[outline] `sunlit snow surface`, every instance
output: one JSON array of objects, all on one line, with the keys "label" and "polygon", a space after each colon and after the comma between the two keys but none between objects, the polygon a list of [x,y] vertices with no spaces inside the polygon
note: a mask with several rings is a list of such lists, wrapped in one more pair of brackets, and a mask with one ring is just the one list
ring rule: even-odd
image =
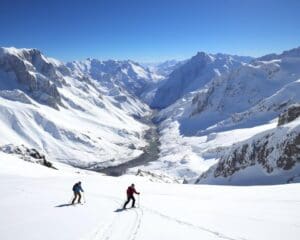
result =
[{"label": "sunlit snow surface", "polygon": [[[21,239],[26,240],[58,240],[79,239],[92,240],[111,239],[120,240],[139,239],[143,240],[164,239],[248,239],[263,240],[267,239],[278,240],[286,239],[293,240],[299,239],[300,229],[300,197],[299,184],[252,187],[208,186],[173,184],[151,183],[140,177],[126,176],[118,178],[106,177],[58,165],[61,171],[53,170],[39,165],[22,161],[14,156],[0,153],[0,186],[1,190],[0,207],[0,234],[1,240]],[[137,190],[141,192],[140,198],[137,202],[138,208],[125,211],[118,211],[124,202],[126,189],[133,181],[136,185]],[[82,181],[86,201],[84,205],[66,206],[72,198],[72,186],[78,180]]]}]

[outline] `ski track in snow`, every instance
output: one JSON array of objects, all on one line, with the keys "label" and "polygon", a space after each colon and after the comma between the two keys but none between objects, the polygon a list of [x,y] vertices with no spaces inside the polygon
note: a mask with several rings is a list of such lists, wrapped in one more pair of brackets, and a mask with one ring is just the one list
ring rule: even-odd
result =
[{"label": "ski track in snow", "polygon": [[[143,214],[143,209],[139,208],[135,208],[133,209],[126,210],[119,212],[114,212],[114,216],[111,222],[109,223],[103,228],[103,225],[98,226],[92,236],[89,240],[105,240],[116,239],[114,234],[116,233],[117,234],[121,232],[117,230],[118,228],[123,225],[124,226],[123,222],[128,222],[125,227],[129,229],[128,236],[123,238],[123,239],[128,240],[135,240],[140,228],[142,220]],[[116,207],[119,207],[123,205],[123,202],[119,199],[115,198],[111,196],[102,195],[100,196],[106,198],[107,198],[114,201],[116,203]],[[128,216],[134,216],[133,221],[126,221],[128,220]]]},{"label": "ski track in snow", "polygon": [[[207,228],[190,223],[182,220],[180,220],[176,218],[163,214],[158,211],[148,208],[144,207],[144,209],[154,214],[166,219],[177,223],[183,225],[190,227],[191,227],[198,230],[207,232],[212,234],[222,239],[233,240],[238,240],[235,238],[233,238],[221,233]],[[242,240],[246,240],[243,238],[238,238],[238,239]]]},{"label": "ski track in snow", "polygon": [[[122,239],[127,240],[135,240],[138,234],[142,221],[145,210],[150,213],[173,222],[193,228],[203,232],[204,231],[209,233],[221,239],[232,240],[247,240],[244,238],[234,238],[226,235],[217,231],[206,228],[202,226],[197,225],[166,215],[160,212],[153,209],[147,207],[143,207],[139,206],[138,208],[130,209],[123,211],[119,212],[115,212],[115,215],[111,222],[103,228],[102,223],[98,228],[93,235],[89,240],[107,240],[114,239],[114,233],[118,233],[117,229],[118,229],[120,224],[122,224],[122,219],[126,220],[124,216],[132,215],[131,212],[135,214],[134,221],[131,221],[126,227],[130,228],[129,232],[128,237]],[[102,197],[110,199],[116,202],[117,207],[122,205],[123,203],[121,199],[110,196],[104,195],[97,195],[98,197]]]},{"label": "ski track in snow", "polygon": [[133,213],[128,214],[128,212],[116,213],[115,212],[116,216],[112,219],[114,220],[103,230],[101,234],[100,230],[93,240],[102,240],[119,239],[113,234],[120,234],[120,232],[116,230],[120,227],[124,226],[124,221],[127,221],[128,216],[133,215],[134,215],[134,220],[127,223],[126,222],[126,227],[131,230],[126,235],[128,236],[126,237],[124,236],[123,240],[135,240],[139,230],[141,224],[142,218],[142,214],[143,214],[141,209],[134,209],[133,211],[129,210],[127,210]]}]

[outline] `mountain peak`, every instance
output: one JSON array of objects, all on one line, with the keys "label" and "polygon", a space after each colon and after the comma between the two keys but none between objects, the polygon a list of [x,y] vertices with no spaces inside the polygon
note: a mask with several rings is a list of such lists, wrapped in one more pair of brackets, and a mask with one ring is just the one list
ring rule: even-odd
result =
[{"label": "mountain peak", "polygon": [[29,55],[41,55],[41,52],[37,49],[31,48],[33,49],[25,48],[20,48],[20,49],[13,47],[0,47],[0,57],[1,57],[5,55],[13,55],[19,57],[25,57]]},{"label": "mountain peak", "polygon": [[201,51],[202,52],[197,52],[197,53],[194,57],[193,56],[191,60],[194,61],[200,61],[198,60],[204,61],[202,60],[210,61],[214,60],[213,56],[212,56],[209,54],[205,52]]}]

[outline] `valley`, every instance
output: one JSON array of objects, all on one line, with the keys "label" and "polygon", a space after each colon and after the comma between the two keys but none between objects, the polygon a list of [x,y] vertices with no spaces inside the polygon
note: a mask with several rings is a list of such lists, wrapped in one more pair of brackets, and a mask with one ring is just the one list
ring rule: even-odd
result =
[{"label": "valley", "polygon": [[92,170],[97,172],[104,173],[107,175],[112,176],[120,176],[127,173],[130,168],[137,168],[141,167],[146,166],[151,162],[157,161],[159,157],[159,145],[160,147],[159,139],[159,135],[157,127],[153,122],[153,118],[155,117],[155,110],[154,113],[147,117],[143,119],[141,119],[142,122],[147,124],[149,127],[144,136],[144,137],[147,142],[147,146],[142,149],[143,153],[139,156],[127,162],[114,166],[103,168],[101,168],[98,163],[96,167],[91,167]]},{"label": "valley", "polygon": [[[293,121],[277,127],[278,117],[293,108],[298,109],[299,97],[299,79],[300,49],[296,48],[281,53],[255,58],[226,54],[214,54],[199,52],[191,58],[180,61],[170,61],[154,64],[142,64],[129,60],[101,60],[91,58],[64,63],[45,56],[38,49],[19,49],[13,48],[1,48],[0,55],[0,124],[3,134],[0,144],[4,150],[7,146],[17,149],[19,145],[28,149],[32,148],[42,153],[52,164],[63,163],[79,169],[92,170],[112,176],[120,176],[126,174],[136,174],[140,171],[159,178],[188,183],[251,185],[284,183],[293,181],[298,182],[298,148],[295,142],[299,133],[297,109]],[[253,152],[265,138],[273,139],[268,151]],[[247,162],[235,156],[240,150],[243,157],[249,159]],[[295,156],[289,154],[289,148],[293,148]],[[281,137],[272,138],[268,135]],[[246,157],[254,155],[259,157]]]}]

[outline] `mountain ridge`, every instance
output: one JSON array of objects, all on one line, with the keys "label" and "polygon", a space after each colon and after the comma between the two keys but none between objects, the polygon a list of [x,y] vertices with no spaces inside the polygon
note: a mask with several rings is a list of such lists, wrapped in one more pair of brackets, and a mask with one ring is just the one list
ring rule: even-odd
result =
[{"label": "mountain ridge", "polygon": [[[139,167],[142,171],[151,172],[155,175],[166,174],[175,179],[183,179],[187,182],[192,183],[214,166],[221,163],[228,149],[265,131],[276,131],[275,121],[280,113],[287,110],[291,105],[299,103],[300,55],[299,47],[279,54],[272,54],[255,59],[233,55],[199,52],[190,59],[178,62],[174,61],[161,63],[163,75],[148,67],[130,60],[111,60],[103,61],[91,58],[81,61],[74,61],[65,64],[57,60],[45,56],[37,49],[0,48],[0,124],[5,134],[0,144],[5,145],[13,143],[36,149],[46,154],[50,160],[60,161],[76,167],[87,168],[91,166],[116,166],[121,165],[142,155],[148,143],[144,136],[151,126],[142,119],[153,114],[148,105],[155,107],[155,100],[163,108],[154,115],[159,135],[159,151],[157,160]],[[137,167],[132,167],[129,172],[138,171]],[[215,179],[209,178],[212,184]]]}]

